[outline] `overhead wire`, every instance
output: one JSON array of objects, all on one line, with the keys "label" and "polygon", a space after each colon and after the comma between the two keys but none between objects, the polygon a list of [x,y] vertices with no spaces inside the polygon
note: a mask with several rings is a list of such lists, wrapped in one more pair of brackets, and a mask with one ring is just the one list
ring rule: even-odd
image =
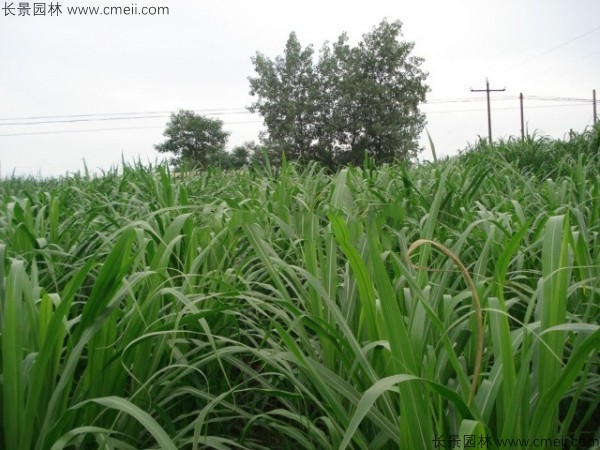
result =
[{"label": "overhead wire", "polygon": [[[540,52],[517,63],[513,65],[502,71],[504,75],[507,75],[519,68],[541,57],[551,53],[574,42],[600,30],[600,26],[599,26],[578,35],[572,38],[562,42],[554,46]],[[586,58],[590,56],[589,54]],[[553,69],[549,69],[549,71]]]},{"label": "overhead wire", "polygon": [[[440,104],[459,103],[480,102],[485,101],[485,97],[467,97],[463,98],[459,98],[437,99],[427,99],[423,104]],[[512,100],[515,98],[511,96],[497,96],[493,99],[502,101],[505,100]]]},{"label": "overhead wire", "polygon": [[600,50],[598,50],[578,58],[569,61],[563,64],[544,70],[533,75],[528,76],[528,79],[536,78],[549,72],[557,71],[571,65],[582,61],[596,55],[600,54]]},{"label": "overhead wire", "polygon": [[507,69],[511,70],[514,68],[519,67],[552,52],[569,44],[573,42],[589,35],[595,32],[600,30],[600,26],[596,27],[583,33],[573,38],[563,42],[555,46],[541,52],[520,62],[512,68]]},{"label": "overhead wire", "polygon": [[[70,123],[94,121],[125,120],[167,118],[164,114],[171,114],[176,111],[148,111],[80,114],[66,115],[36,116],[0,118],[0,126],[35,125],[57,123]],[[193,109],[188,111],[214,116],[248,114],[254,114],[243,108],[212,108],[210,109]],[[463,98],[447,98],[427,99],[422,105],[433,105],[442,104],[461,103],[484,102],[485,97],[465,97]],[[560,97],[526,96],[529,98],[533,98],[541,100],[572,101],[585,101],[588,99]],[[510,101],[516,98],[513,96],[496,96],[493,101]],[[6,121],[24,121],[22,122],[4,123]],[[25,122],[30,120],[36,122]]]},{"label": "overhead wire", "polygon": [[[153,129],[164,128],[164,126],[140,126],[138,127],[125,127],[103,128],[90,129],[74,130],[67,130],[45,131],[36,132],[14,133],[0,134],[0,137],[17,136],[24,136],[39,135],[50,134],[81,133],[86,132],[109,131],[135,130],[146,129]],[[239,121],[235,122],[230,122],[224,124],[226,125],[250,124],[253,123],[262,123],[262,121]]]},{"label": "overhead wire", "polygon": [[[14,126],[47,125],[57,123],[99,122],[121,120],[133,120],[165,118],[170,116],[150,114],[162,114],[170,111],[157,111],[153,112],[142,112],[106,113],[45,116],[34,116],[1,120],[30,120],[41,119],[37,121],[0,123],[0,126]],[[536,101],[560,103],[547,105],[528,105],[526,109],[551,108],[589,105],[592,99],[553,96],[527,95],[525,99]],[[20,131],[0,134],[0,137],[17,136],[90,132],[150,129],[155,128],[163,128],[165,125],[157,126],[147,126],[99,128],[76,130]],[[430,99],[422,105],[426,110],[430,106],[434,106],[444,104],[471,103],[475,101],[483,102],[486,98],[470,98],[446,98]],[[191,111],[204,113],[208,115],[224,115],[253,114],[249,111],[238,108],[214,108],[212,109],[197,109]],[[458,113],[484,112],[486,108],[472,108],[470,109],[459,109],[424,111],[428,115]],[[261,120],[252,120],[250,121],[224,122],[225,125],[261,123]],[[518,97],[513,96],[494,97],[494,101],[516,101]],[[518,106],[506,107],[494,108],[494,110],[517,110]],[[56,119],[54,120],[40,120],[42,119]]]},{"label": "overhead wire", "polygon": [[[171,114],[177,112],[174,110],[164,110],[162,111],[148,111],[126,112],[102,113],[94,113],[63,115],[35,116],[0,118],[0,126],[55,123],[63,123],[83,121],[108,120],[130,120],[130,118],[121,116],[140,116],[132,118],[165,118],[164,114]],[[191,109],[190,111],[207,115],[252,114],[247,108],[241,107],[236,108]],[[426,100],[425,104],[437,104],[486,101],[482,98],[464,97],[466,98],[448,98],[430,99]],[[1,123],[7,121],[28,121],[26,120],[49,121],[43,122]],[[495,100],[509,100],[514,98],[507,96],[502,97],[496,97]],[[106,117],[106,119],[100,119]]]},{"label": "overhead wire", "polygon": [[[75,123],[79,122],[102,121],[125,120],[150,119],[161,118],[168,118],[168,115],[160,115],[126,116],[124,115],[111,117],[107,117],[103,114],[96,117],[88,116],[84,118],[73,118],[69,119],[63,118],[52,120],[48,120],[29,122],[16,122],[0,123],[0,126],[9,126],[32,125],[59,123]],[[249,112],[239,111],[235,111],[233,112],[225,112],[205,113],[205,115],[213,116],[243,114],[249,114]],[[66,115],[61,117],[67,117]]]},{"label": "overhead wire", "polygon": [[[529,106],[525,109],[533,109],[548,108],[561,107],[584,106],[589,106],[590,102],[589,101],[585,103],[577,103],[562,104],[552,105],[535,105]],[[480,108],[476,109],[451,110],[437,111],[431,111],[425,113],[427,114],[440,114],[453,113],[476,112],[484,112],[487,110],[484,108]],[[494,108],[494,111],[507,110],[515,110],[519,109],[519,106],[512,107],[508,107]]]},{"label": "overhead wire", "polygon": [[[175,110],[164,110],[162,111],[125,112],[103,113],[90,113],[86,114],[64,115],[43,116],[23,117],[0,118],[0,121],[17,120],[31,120],[54,119],[71,118],[90,117],[113,116],[138,115],[145,114],[143,115],[158,114],[168,114],[176,112]],[[238,111],[245,110],[245,108],[241,108],[221,108],[199,109],[195,109],[189,110],[198,113],[202,113],[206,114],[217,113],[224,113],[228,111]]]},{"label": "overhead wire", "polygon": [[592,101],[592,99],[580,98],[568,97],[546,96],[531,95],[527,95],[523,97],[525,98],[523,99],[529,99],[543,101],[565,101],[584,102],[588,102]]}]

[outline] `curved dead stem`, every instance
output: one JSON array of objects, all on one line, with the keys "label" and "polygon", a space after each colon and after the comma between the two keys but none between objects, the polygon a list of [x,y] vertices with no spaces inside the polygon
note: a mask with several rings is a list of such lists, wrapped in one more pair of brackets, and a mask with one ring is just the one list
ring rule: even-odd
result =
[{"label": "curved dead stem", "polygon": [[[439,250],[451,259],[455,263],[462,275],[472,295],[476,316],[477,338],[477,348],[475,364],[468,402],[469,407],[473,399],[480,373],[483,356],[483,347],[484,341],[482,313],[480,301],[473,280],[461,260],[445,246],[435,241],[426,239],[419,239],[411,244],[407,251],[407,256],[410,260],[411,254],[419,247],[425,244],[429,244]],[[419,270],[432,270],[414,265],[413,267]]]}]

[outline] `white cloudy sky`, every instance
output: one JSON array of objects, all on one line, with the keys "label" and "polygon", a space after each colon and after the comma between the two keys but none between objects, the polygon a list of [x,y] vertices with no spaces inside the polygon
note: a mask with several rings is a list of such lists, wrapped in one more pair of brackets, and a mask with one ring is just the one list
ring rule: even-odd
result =
[{"label": "white cloudy sky", "polygon": [[[308,0],[301,1],[259,0],[185,1],[181,0],[93,1],[60,0],[62,15],[23,17],[8,15],[7,2],[0,0],[0,153],[1,175],[58,175],[82,169],[84,159],[91,170],[108,168],[126,160],[154,161],[163,156],[155,152],[152,145],[160,142],[170,111],[185,109],[217,112],[231,133],[230,146],[257,138],[261,125],[259,116],[243,112],[251,102],[247,77],[254,74],[250,58],[258,51],[273,57],[282,53],[289,32],[295,30],[302,44],[313,44],[318,49],[325,40],[333,41],[345,30],[354,42],[385,18],[403,21],[404,39],[415,42],[415,54],[424,58],[431,92],[423,109],[427,114],[428,129],[440,154],[453,154],[487,132],[484,94],[470,93],[470,88],[484,88],[488,76],[493,89],[506,87],[506,91],[492,95],[494,137],[519,135],[518,93],[526,95],[526,119],[530,130],[560,138],[571,129],[580,131],[592,123],[592,89],[600,89],[600,0],[374,0],[370,1]],[[99,16],[67,15],[67,6],[132,6],[169,6],[169,16]]]}]

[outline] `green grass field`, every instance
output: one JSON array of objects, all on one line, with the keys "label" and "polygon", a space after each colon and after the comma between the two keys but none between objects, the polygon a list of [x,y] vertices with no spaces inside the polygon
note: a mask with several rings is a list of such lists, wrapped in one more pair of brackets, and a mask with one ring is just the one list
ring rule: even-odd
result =
[{"label": "green grass field", "polygon": [[[448,447],[453,435],[464,449],[467,437],[474,439],[472,448],[500,448],[600,448],[600,170],[598,130],[556,141],[539,138],[480,146],[455,158],[410,167],[352,168],[330,175],[313,165],[303,168],[292,164],[233,172],[210,171],[173,177],[165,167],[126,166],[96,178],[83,174],[53,180],[11,179],[0,181],[0,326],[1,338],[0,447],[8,450],[107,449],[430,449]],[[499,438],[530,439],[529,443],[499,444]],[[540,439],[564,439],[561,446],[547,447]]]}]

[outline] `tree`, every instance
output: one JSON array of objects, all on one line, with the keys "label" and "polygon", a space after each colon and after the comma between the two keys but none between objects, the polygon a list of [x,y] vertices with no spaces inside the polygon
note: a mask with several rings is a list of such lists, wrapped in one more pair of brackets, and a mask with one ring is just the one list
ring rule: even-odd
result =
[{"label": "tree", "polygon": [[269,133],[262,136],[264,143],[275,152],[284,153],[290,158],[296,160],[304,160],[314,157],[310,151],[315,135],[315,100],[318,94],[317,90],[316,75],[313,69],[313,48],[309,46],[303,49],[293,31],[287,41],[283,57],[279,56],[273,61],[258,52],[252,59],[258,77],[249,79],[251,87],[251,95],[258,95],[259,100],[250,107],[251,112],[258,111],[263,117]]},{"label": "tree", "polygon": [[234,147],[228,155],[228,163],[227,167],[235,169],[238,169],[248,165],[250,163],[250,159],[254,151],[256,151],[257,146],[254,142],[250,141]]},{"label": "tree", "polygon": [[193,166],[206,167],[210,165],[218,165],[226,155],[225,148],[229,134],[222,129],[223,121],[212,119],[196,114],[192,111],[181,110],[172,114],[163,135],[167,138],[163,143],[155,145],[155,149],[160,152],[174,153],[175,157],[171,161],[176,165],[189,164]]},{"label": "tree", "polygon": [[294,33],[290,34],[283,56],[279,56],[273,61],[259,53],[252,59],[257,76],[249,78],[251,89],[250,94],[258,98],[251,106],[251,111],[258,111],[263,117],[267,130],[263,140],[267,146],[284,153],[289,160],[315,159],[333,168],[343,164],[361,164],[366,154],[378,163],[414,158],[420,150],[417,140],[425,124],[425,116],[418,110],[419,103],[424,101],[428,88],[425,82],[427,75],[420,69],[423,59],[411,55],[414,47],[413,43],[400,41],[402,23],[383,20],[354,47],[350,46],[345,32],[331,47],[326,41],[321,50],[318,61],[313,60],[314,53],[311,46],[303,49]]}]

